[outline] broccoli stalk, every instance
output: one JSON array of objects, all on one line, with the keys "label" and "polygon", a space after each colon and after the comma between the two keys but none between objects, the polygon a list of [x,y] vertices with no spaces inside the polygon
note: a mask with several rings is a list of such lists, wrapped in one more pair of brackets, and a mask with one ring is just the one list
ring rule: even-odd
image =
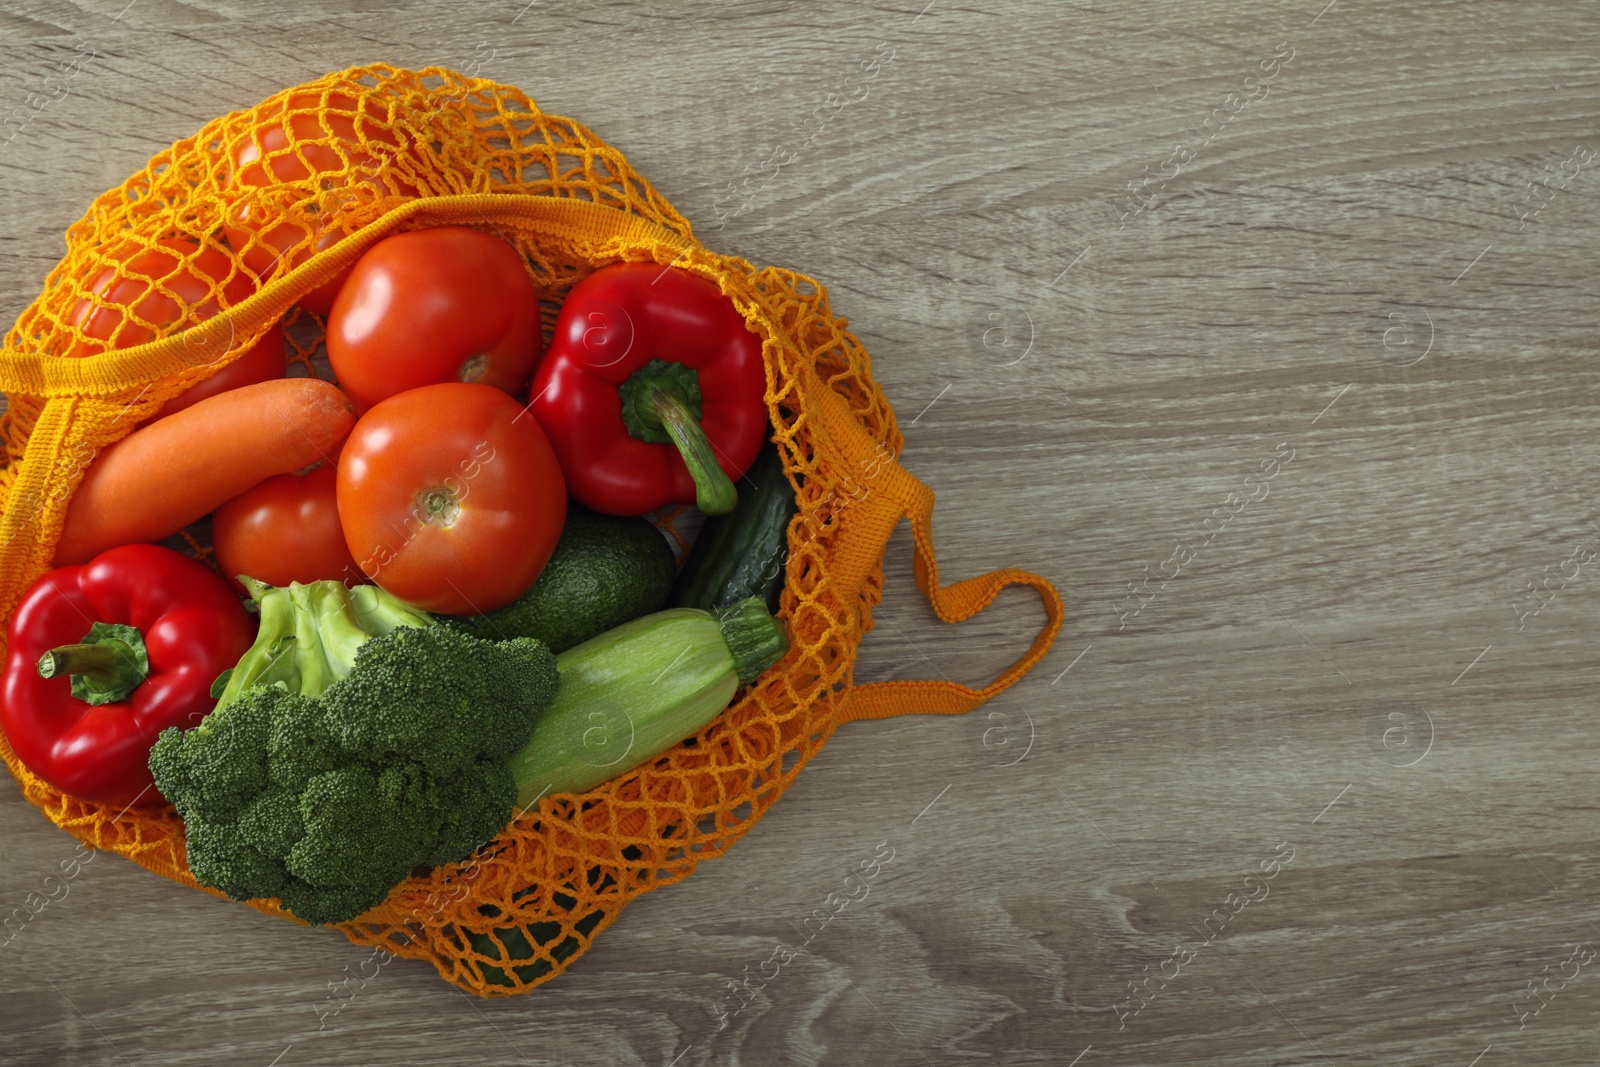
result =
[{"label": "broccoli stalk", "polygon": [[401,626],[426,627],[434,620],[372,584],[348,588],[341,581],[320,581],[277,588],[242,575],[238,579],[247,587],[260,620],[256,641],[227,675],[215,710],[230,704],[252,686],[282,684],[292,691],[315,697],[334,681],[348,674],[357,650],[366,641]]},{"label": "broccoli stalk", "polygon": [[512,816],[518,788],[506,761],[524,746],[560,684],[553,654],[536,639],[490,642],[440,627],[372,586],[347,591],[340,582],[326,581],[285,589],[251,588],[262,614],[262,634],[228,682],[216,709],[194,730],[164,730],[152,750],[149,763],[158,787],[184,817],[190,870],[198,881],[239,900],[276,896],[287,910],[316,925],[349,921],[379,903],[416,868],[462,860],[501,830]]}]

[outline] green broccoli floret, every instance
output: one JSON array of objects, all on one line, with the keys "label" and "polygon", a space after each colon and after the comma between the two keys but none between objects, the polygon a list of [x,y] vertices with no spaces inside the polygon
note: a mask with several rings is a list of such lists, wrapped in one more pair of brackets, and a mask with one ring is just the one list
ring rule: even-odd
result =
[{"label": "green broccoli floret", "polygon": [[529,719],[529,707],[540,711],[552,701],[558,680],[554,657],[543,643],[526,637],[500,643],[470,636],[442,627],[396,629],[382,641],[369,642],[356,653],[356,671],[323,699],[343,747],[372,753],[381,758],[398,752],[430,764],[458,765],[482,756],[505,758],[516,752],[527,739],[515,740],[516,726]]},{"label": "green broccoli floret", "polygon": [[315,925],[332,925],[348,921],[383,902],[388,893],[388,887],[357,886],[318,887],[292,879],[276,896],[283,907],[298,917]]},{"label": "green broccoli floret", "polygon": [[463,769],[462,773],[445,786],[446,807],[436,849],[425,862],[429,867],[454,862],[470,856],[481,843],[497,834],[507,821],[507,812],[514,807],[518,792],[518,785],[508,765],[498,759],[485,759]]},{"label": "green broccoli floret", "polygon": [[294,694],[275,700],[266,741],[266,773],[272,782],[297,794],[315,776],[347,763],[344,751],[329,721],[324,704],[319,700]]},{"label": "green broccoli floret", "polygon": [[[315,682],[340,674],[313,694],[295,691],[286,676],[237,690],[192,731],[164,730],[149,761],[158,786],[185,819],[190,870],[198,881],[238,899],[276,896],[286,909],[315,924],[347,922],[377,904],[416,868],[461,860],[499,832],[512,816],[517,787],[505,760],[525,745],[560,682],[549,648],[531,639],[484,641],[440,626],[398,623],[380,634],[319,651],[297,648],[301,641],[355,632],[363,623],[350,611],[345,624],[323,619],[316,630],[299,617],[310,604],[339,604],[338,594],[315,589],[272,607],[279,660],[296,659],[297,679]],[[275,591],[257,597],[266,619]]]},{"label": "green broccoli floret", "polygon": [[354,765],[316,776],[299,796],[298,814],[304,821],[305,834],[289,849],[285,863],[291,873],[314,886],[377,885],[388,887],[403,879],[418,860],[419,848],[436,840],[440,821],[435,797],[424,792],[407,797],[379,793],[379,776],[364,766]]},{"label": "green broccoli floret", "polygon": [[195,729],[182,733],[173,727],[161,732],[151,751],[148,762],[163,795],[181,810],[204,810],[211,819],[233,819],[267,784],[267,739],[270,731],[274,704],[288,694],[276,687],[262,687],[251,701],[237,703],[235,711],[225,718],[209,714]]},{"label": "green broccoli floret", "polygon": [[213,824],[191,816],[185,820],[185,827],[191,872],[201,884],[210,886],[236,899],[276,896],[291,880],[281,857],[252,843],[248,830],[239,823]]}]

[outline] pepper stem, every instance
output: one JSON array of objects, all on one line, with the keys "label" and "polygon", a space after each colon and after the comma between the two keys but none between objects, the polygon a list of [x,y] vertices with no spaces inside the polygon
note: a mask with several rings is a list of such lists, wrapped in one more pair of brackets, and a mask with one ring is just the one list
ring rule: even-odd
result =
[{"label": "pepper stem", "polygon": [[737,503],[737,489],[718,463],[713,447],[699,423],[701,399],[697,372],[684,365],[654,359],[629,377],[620,388],[624,421],[629,433],[637,439],[652,443],[671,443],[676,446],[696,486],[696,506],[708,516],[731,513]]},{"label": "pepper stem", "polygon": [[38,671],[41,677],[49,679],[63,674],[75,674],[87,676],[97,681],[110,681],[115,678],[122,656],[111,644],[90,644],[80,643],[62,646],[45,652],[38,661]]},{"label": "pepper stem", "polygon": [[137,629],[129,625],[95,622],[82,642],[57,647],[47,651],[38,660],[37,669],[40,676],[47,679],[69,675],[72,696],[93,705],[124,701],[133,690],[147,678],[150,669],[144,640]]},{"label": "pepper stem", "polygon": [[696,485],[697,507],[708,516],[732,513],[737,503],[737,490],[733,483],[722,470],[714,455],[708,438],[681,401],[657,386],[652,401],[653,408],[664,428],[678,449]]}]

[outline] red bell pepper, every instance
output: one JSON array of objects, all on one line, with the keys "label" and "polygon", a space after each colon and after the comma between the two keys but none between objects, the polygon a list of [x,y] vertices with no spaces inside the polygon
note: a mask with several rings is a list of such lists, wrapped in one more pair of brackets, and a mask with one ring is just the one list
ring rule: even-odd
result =
[{"label": "red bell pepper", "polygon": [[31,771],[62,792],[85,801],[118,806],[162,804],[147,765],[148,751],[164,727],[191,727],[213,708],[212,684],[250,648],[257,624],[224,580],[199,563],[157,545],[135,544],[112,548],[87,563],[48,571],[25,593],[10,626],[7,658],[0,692],[0,722],[15,753]]},{"label": "red bell pepper", "polygon": [[731,512],[738,498],[733,482],[753,461],[767,435],[766,380],[761,339],[749,330],[733,303],[712,283],[685,270],[648,263],[624,263],[596,270],[573,287],[557,318],[552,343],[535,374],[531,407],[555,449],[572,498],[594,510],[615,515],[637,515],[672,503],[695,503],[707,515]]}]

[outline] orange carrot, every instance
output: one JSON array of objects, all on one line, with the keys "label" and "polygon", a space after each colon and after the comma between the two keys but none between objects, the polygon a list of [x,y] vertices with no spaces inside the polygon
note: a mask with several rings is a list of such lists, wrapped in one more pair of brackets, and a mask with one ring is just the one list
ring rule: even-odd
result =
[{"label": "orange carrot", "polygon": [[214,395],[139,429],[101,451],[88,468],[68,506],[64,530],[55,555],[55,565],[79,564],[116,545],[166,538],[268,477],[298,470],[324,459],[332,464],[355,421],[351,403],[338,388],[319,379],[299,377],[270,380]]}]

